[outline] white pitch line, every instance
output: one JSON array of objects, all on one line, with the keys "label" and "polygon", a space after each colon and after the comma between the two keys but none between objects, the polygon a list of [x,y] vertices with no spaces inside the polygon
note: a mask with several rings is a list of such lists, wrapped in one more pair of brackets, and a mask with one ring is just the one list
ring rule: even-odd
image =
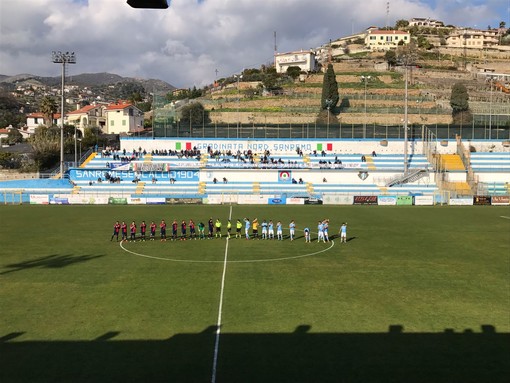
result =
[{"label": "white pitch line", "polygon": [[510,217],[506,216],[499,216],[502,218],[506,219],[510,219]]},{"label": "white pitch line", "polygon": [[[224,258],[223,270],[221,282],[220,296],[218,313],[216,333],[214,348],[214,353],[212,371],[211,383],[216,383],[217,370],[217,366],[219,350],[219,343],[221,331],[223,301],[225,281],[227,265],[228,255],[228,247],[229,241],[227,238],[226,242]],[[232,215],[232,205],[230,205],[229,220],[231,219]]]},{"label": "white pitch line", "polygon": [[[256,259],[248,260],[233,260],[227,262],[229,263],[252,263],[271,262],[291,260],[308,257],[326,252],[330,250],[335,244],[334,240],[330,240],[330,246],[324,249],[315,252],[294,256],[285,257],[277,258]],[[135,252],[124,247],[121,241],[119,246],[125,251],[131,254],[141,257],[158,260],[174,262],[189,263],[223,263],[225,260],[198,260],[180,259],[176,259],[153,256]]]}]

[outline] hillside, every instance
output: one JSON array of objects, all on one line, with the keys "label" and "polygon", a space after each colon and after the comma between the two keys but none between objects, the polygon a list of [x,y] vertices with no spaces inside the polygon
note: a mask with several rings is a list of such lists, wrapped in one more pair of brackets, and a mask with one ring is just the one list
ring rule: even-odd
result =
[{"label": "hillside", "polygon": [[[120,83],[131,82],[138,83],[143,86],[146,91],[150,92],[157,88],[158,91],[167,92],[173,90],[174,86],[164,81],[156,79],[145,79],[125,77],[115,74],[102,72],[104,73],[88,73],[70,76],[66,78],[66,84],[71,85],[76,85],[84,87],[103,86]],[[12,84],[22,82],[34,82],[38,84],[49,86],[58,86],[61,82],[61,76],[51,77],[45,77],[29,74],[19,74],[14,76],[0,75],[0,83],[8,83]]]},{"label": "hillside", "polygon": [[[331,116],[331,125],[338,119],[339,124],[403,126],[405,85],[403,68],[397,67],[390,71],[375,69],[380,67],[381,58],[365,57],[364,58],[340,60],[333,64],[339,86],[340,101]],[[240,83],[238,95],[237,88],[227,87],[214,93],[201,101],[209,111],[212,123],[223,124],[263,125],[268,124],[289,124],[306,125],[315,124],[320,107],[323,73],[309,75],[283,87],[283,94],[268,96],[254,96],[245,90],[258,86],[257,83]],[[417,66],[409,70],[408,103],[408,123],[416,125],[452,124],[451,109],[449,103],[452,85],[461,81],[468,89],[473,113],[483,115],[488,113],[490,102],[493,113],[510,102],[510,95],[499,92],[491,92],[483,76],[475,76],[479,69],[473,66],[470,71],[460,70],[453,66],[452,61],[443,61],[422,59]],[[366,85],[366,99],[365,86],[360,76],[371,76]],[[496,62],[498,69],[505,71],[510,68],[502,67]]]}]

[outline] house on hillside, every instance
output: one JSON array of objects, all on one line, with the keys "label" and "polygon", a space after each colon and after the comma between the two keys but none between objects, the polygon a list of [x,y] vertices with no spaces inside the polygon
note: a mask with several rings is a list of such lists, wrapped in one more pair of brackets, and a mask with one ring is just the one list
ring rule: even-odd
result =
[{"label": "house on hillside", "polygon": [[365,39],[365,44],[367,48],[373,51],[385,51],[396,48],[400,45],[409,44],[411,40],[410,32],[406,32],[397,30],[368,30]]},{"label": "house on hillside", "polygon": [[[37,112],[35,113],[31,113],[27,115],[26,120],[26,124],[27,130],[32,131],[36,128],[42,125],[45,125],[44,117],[43,113]],[[52,126],[57,125],[55,126],[60,126],[61,122],[60,121],[60,115],[61,114],[57,113],[53,115],[53,119],[51,123]]]},{"label": "house on hillside", "polygon": [[79,129],[84,133],[84,129],[88,127],[99,127],[103,131],[105,131],[106,121],[106,107],[102,105],[88,105],[74,111],[67,113],[67,118],[66,122],[75,126]]},{"label": "house on hillside", "polygon": [[315,52],[310,50],[306,51],[300,50],[302,51],[298,51],[283,53],[275,53],[275,67],[277,73],[286,73],[287,69],[292,66],[300,67],[301,70],[307,72],[312,72],[317,71],[318,65]]},{"label": "house on hillside", "polygon": [[499,39],[498,29],[488,30],[478,30],[466,29],[464,30],[458,30],[448,36],[446,39],[447,46],[450,48],[456,48],[479,49],[487,48],[492,47],[498,45]]},{"label": "house on hillside", "polygon": [[122,134],[120,133],[133,134],[143,130],[144,116],[143,112],[129,101],[118,100],[118,102],[107,105],[105,112],[106,114],[106,126],[103,132],[107,134]]},{"label": "house on hillside", "polygon": [[408,19],[409,25],[409,27],[415,26],[420,27],[428,27],[437,28],[444,27],[444,23],[441,21],[436,20],[428,18],[413,18],[409,20]]}]

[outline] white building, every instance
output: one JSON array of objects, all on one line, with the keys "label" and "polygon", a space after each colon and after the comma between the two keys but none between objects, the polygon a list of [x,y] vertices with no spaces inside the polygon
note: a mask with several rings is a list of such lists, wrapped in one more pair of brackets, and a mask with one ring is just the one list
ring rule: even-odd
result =
[{"label": "white building", "polygon": [[[26,120],[26,124],[27,128],[31,131],[33,131],[38,127],[42,125],[45,125],[44,117],[43,113],[37,112],[39,113],[31,113],[27,115]],[[61,122],[60,121],[60,113],[57,113],[53,115],[53,119],[51,123],[51,126],[60,126]]]},{"label": "white building", "polygon": [[285,73],[289,67],[296,66],[300,67],[301,70],[307,72],[313,72],[317,70],[317,64],[315,52],[311,51],[312,50],[306,51],[301,50],[301,51],[290,52],[284,53],[275,53],[275,67],[277,73]]},{"label": "white building", "polygon": [[373,51],[385,51],[396,48],[400,45],[409,44],[411,40],[410,32],[406,32],[397,30],[369,30],[365,38],[365,44],[367,48]]},{"label": "white building", "polygon": [[430,27],[437,28],[444,27],[444,23],[441,21],[436,20],[428,18],[413,18],[409,20],[408,19],[409,25],[410,27],[414,26],[423,27]]},{"label": "white building", "polygon": [[106,107],[102,105],[88,105],[66,114],[67,119],[66,120],[67,123],[75,126],[83,132],[85,128],[90,127],[99,127],[103,131],[105,130],[106,122],[106,115],[105,111]]},{"label": "white building", "polygon": [[499,32],[498,29],[488,30],[478,30],[467,29],[463,30],[458,30],[448,36],[446,39],[447,46],[453,48],[481,49],[498,45]]},{"label": "white building", "polygon": [[128,101],[119,101],[115,103],[109,104],[106,108],[106,126],[103,132],[107,134],[134,133],[139,132],[143,130],[144,116],[143,112],[131,103]]}]

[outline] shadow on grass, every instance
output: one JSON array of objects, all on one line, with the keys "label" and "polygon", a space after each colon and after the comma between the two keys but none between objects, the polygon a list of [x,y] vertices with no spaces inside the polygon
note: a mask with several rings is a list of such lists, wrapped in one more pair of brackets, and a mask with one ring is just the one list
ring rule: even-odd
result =
[{"label": "shadow on grass", "polygon": [[[300,325],[291,333],[221,333],[217,373],[217,382],[429,382],[442,383],[461,382],[492,383],[507,382],[510,377],[510,333],[497,333],[493,326],[483,325],[481,334],[468,330],[458,333],[448,329],[441,333],[405,333],[400,325],[390,326],[388,333],[310,333],[310,325]],[[215,325],[200,333],[179,334],[165,340],[113,340],[120,333],[111,331],[91,341],[22,341],[23,333],[11,333],[0,338],[0,381],[5,382],[162,382],[210,382],[211,377],[215,332]]]},{"label": "shadow on grass", "polygon": [[104,256],[104,254],[96,255],[78,255],[66,254],[62,255],[56,254],[46,256],[39,258],[3,266],[4,271],[0,272],[0,275],[3,275],[24,270],[38,268],[62,268],[67,266],[92,260]]}]

